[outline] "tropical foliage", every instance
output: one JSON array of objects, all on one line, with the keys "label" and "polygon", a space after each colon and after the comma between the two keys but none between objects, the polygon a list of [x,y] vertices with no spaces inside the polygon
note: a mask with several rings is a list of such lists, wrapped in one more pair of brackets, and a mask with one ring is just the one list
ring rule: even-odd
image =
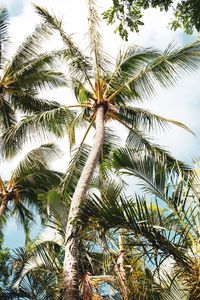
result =
[{"label": "tropical foliage", "polygon": [[17,120],[17,116],[16,112],[18,111],[24,114],[32,114],[32,113],[51,109],[59,106],[59,104],[55,102],[51,102],[41,98],[38,93],[47,88],[57,87],[65,85],[65,81],[64,77],[60,72],[56,71],[56,57],[60,54],[56,52],[52,53],[42,52],[42,42],[49,38],[51,34],[46,23],[44,23],[37,26],[32,34],[26,38],[24,42],[20,45],[15,54],[9,57],[9,47],[11,47],[11,40],[9,34],[9,26],[8,13],[6,9],[1,9],[0,12],[0,88],[0,106],[1,134],[4,129],[16,124]]},{"label": "tropical foliage", "polygon": [[[79,238],[79,246],[81,250],[80,263],[80,289],[83,299],[100,299],[104,295],[109,295],[110,299],[158,299],[163,300],[184,298],[196,300],[199,296],[198,261],[199,244],[195,242],[199,239],[198,226],[198,206],[196,202],[198,198],[196,188],[199,178],[195,176],[195,180],[190,178],[190,185],[188,179],[179,178],[178,182],[170,182],[166,176],[164,190],[169,190],[165,195],[165,206],[159,207],[160,200],[157,196],[158,187],[154,181],[151,190],[151,198],[140,195],[132,197],[127,197],[121,183],[113,181],[105,183],[97,194],[92,188],[83,208],[79,219],[82,227]],[[36,240],[33,245],[29,244],[25,250],[21,249],[15,252],[12,261],[14,274],[12,290],[3,290],[9,295],[10,299],[15,299],[17,292],[22,298],[29,299],[31,292],[38,293],[35,299],[60,299],[62,295],[63,282],[62,269],[64,250],[63,244],[65,235],[65,225],[62,217],[69,212],[69,204],[65,197],[61,196],[58,192],[53,191],[44,196],[43,200],[48,202],[48,213],[45,219],[49,229]],[[35,284],[39,277],[44,279],[37,286],[37,291]],[[143,178],[143,184],[148,186],[148,180]],[[160,175],[162,181],[164,176]],[[155,192],[154,196],[153,185]]]},{"label": "tropical foliage", "polygon": [[23,226],[26,234],[26,238],[29,239],[29,229],[35,218],[33,214],[34,211],[38,211],[40,204],[38,198],[39,194],[47,191],[55,187],[60,183],[62,175],[61,173],[50,169],[48,165],[51,160],[59,157],[60,151],[56,145],[52,144],[45,144],[37,148],[30,151],[19,163],[11,175],[10,180],[4,182],[0,177],[0,216],[1,220],[14,216]]},{"label": "tropical foliage", "polygon": [[193,0],[183,0],[179,1],[167,0],[128,0],[129,1],[121,0],[112,0],[112,6],[107,10],[103,14],[108,23],[111,24],[115,23],[117,26],[116,31],[123,39],[128,40],[128,36],[129,32],[139,32],[140,27],[145,24],[142,19],[143,15],[143,11],[152,8],[156,8],[166,12],[172,10],[173,14],[174,14],[172,22],[170,24],[171,29],[183,28],[187,34],[192,34],[195,30],[200,31],[199,15],[200,7],[199,1]]},{"label": "tropical foliage", "polygon": [[[192,132],[187,126],[177,121],[159,116],[136,105],[153,96],[159,86],[166,88],[172,86],[185,74],[197,70],[200,64],[200,41],[177,49],[171,45],[164,51],[134,45],[120,50],[115,63],[103,49],[100,35],[98,14],[93,0],[88,0],[89,16],[88,47],[85,52],[75,44],[71,35],[66,34],[61,20],[44,8],[34,6],[44,21],[20,47],[15,56],[2,67],[1,85],[2,111],[2,124],[1,149],[4,156],[9,159],[22,150],[27,141],[32,142],[68,136],[72,158],[64,175],[49,168],[49,163],[57,156],[58,148],[51,143],[43,145],[27,154],[14,171],[9,182],[0,181],[0,210],[3,223],[8,213],[18,215],[23,224],[28,237],[29,228],[33,218],[30,208],[36,208],[46,229],[39,239],[33,242],[28,239],[26,247],[16,250],[11,260],[12,282],[9,287],[2,287],[2,299],[66,299],[75,300],[81,297],[85,300],[106,298],[126,300],[130,299],[145,300],[155,299],[166,300],[183,298],[193,300],[199,299],[199,227],[198,190],[199,178],[188,166],[177,160],[168,152],[160,146],[153,143],[149,135],[156,129],[162,129],[171,124]],[[57,87],[66,85],[66,80],[62,73],[56,71],[58,58],[62,61],[68,72],[68,84],[72,89],[77,102],[72,105],[64,105],[38,98],[39,90],[48,87]],[[63,50],[51,53],[41,53],[40,42],[54,32],[59,33],[63,43]],[[7,12],[2,9],[0,27],[2,44],[7,42]],[[109,128],[110,123],[116,123],[126,132],[125,147],[121,146],[116,132]],[[126,182],[127,176],[137,178],[142,188],[140,193],[130,189]],[[92,147],[86,143],[92,131],[96,133]],[[79,129],[84,130],[81,141],[77,144],[76,134]],[[15,117],[17,111],[28,116],[19,117],[19,123]],[[1,50],[2,64],[6,59]],[[170,270],[166,274],[166,264]]]},{"label": "tropical foliage", "polygon": [[10,278],[9,262],[10,254],[9,249],[5,248],[3,245],[3,240],[2,235],[1,233],[0,248],[0,271],[1,269],[0,276],[0,296],[2,291],[2,290],[8,286],[10,282],[9,280]]}]

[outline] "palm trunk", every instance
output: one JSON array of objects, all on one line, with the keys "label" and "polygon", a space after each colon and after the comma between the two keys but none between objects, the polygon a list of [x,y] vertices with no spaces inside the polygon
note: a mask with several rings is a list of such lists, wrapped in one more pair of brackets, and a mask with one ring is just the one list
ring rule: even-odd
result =
[{"label": "palm trunk", "polygon": [[80,212],[80,207],[83,202],[88,189],[89,183],[96,167],[103,142],[104,138],[104,106],[98,106],[96,114],[96,132],[93,145],[79,180],[72,199],[70,208],[69,213],[67,226],[66,231],[65,240],[66,244],[65,249],[64,268],[63,266],[64,277],[63,300],[79,300],[79,273],[78,250],[78,240],[79,226],[77,221],[77,217]]},{"label": "palm trunk", "polygon": [[7,208],[8,202],[7,198],[5,197],[6,198],[2,200],[0,207],[0,217],[2,217],[4,215]]},{"label": "palm trunk", "polygon": [[123,300],[128,300],[128,293],[126,283],[126,274],[124,266],[125,252],[126,249],[125,248],[124,243],[125,245],[124,235],[124,231],[123,229],[119,231],[118,241],[119,243],[119,253],[117,261],[115,268],[116,275],[117,275],[121,291],[122,297]]}]

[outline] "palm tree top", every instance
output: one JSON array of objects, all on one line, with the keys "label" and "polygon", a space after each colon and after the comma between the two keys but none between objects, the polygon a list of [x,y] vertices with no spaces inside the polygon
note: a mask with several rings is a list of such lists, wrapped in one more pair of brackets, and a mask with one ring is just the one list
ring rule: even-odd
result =
[{"label": "palm tree top", "polygon": [[[139,101],[143,101],[155,94],[158,86],[170,87],[185,74],[195,70],[199,67],[200,61],[200,42],[198,41],[180,48],[175,48],[171,45],[163,52],[159,50],[150,48],[145,48],[134,45],[120,51],[114,65],[110,61],[109,57],[102,48],[101,36],[99,33],[99,21],[97,11],[94,5],[94,1],[88,1],[89,9],[89,30],[88,34],[90,41],[90,45],[85,54],[77,44],[73,41],[72,36],[66,33],[62,25],[62,21],[42,7],[35,5],[36,11],[43,17],[45,26],[44,31],[48,28],[48,31],[58,31],[63,41],[64,47],[60,52],[63,61],[67,64],[69,72],[69,78],[68,82],[74,92],[77,102],[73,105],[59,106],[54,105],[52,110],[48,105],[48,111],[31,116],[12,126],[3,136],[3,144],[7,145],[5,151],[7,156],[13,156],[22,146],[26,136],[31,129],[36,134],[38,138],[49,136],[49,132],[59,137],[63,136],[67,131],[71,147],[75,142],[75,128],[86,125],[86,131],[81,142],[83,144],[88,133],[95,123],[97,110],[100,106],[104,106],[104,118],[105,122],[112,120],[117,121],[142,142],[149,141],[145,137],[157,127],[162,129],[171,123],[190,131],[188,127],[179,122],[159,116],[141,108],[132,106]],[[76,109],[81,109],[78,113]]]},{"label": "palm tree top", "polygon": [[60,105],[57,103],[48,101],[39,97],[39,92],[47,88],[62,86],[66,84],[64,76],[61,72],[56,71],[55,62],[59,54],[58,52],[50,53],[43,52],[43,42],[52,35],[45,22],[37,25],[33,33],[27,37],[14,54],[10,58],[8,49],[11,45],[11,38],[9,34],[9,21],[7,9],[4,8],[0,10],[0,105],[0,111],[1,129],[2,131],[7,128],[16,123],[16,109],[22,113],[31,113],[54,108]]},{"label": "palm tree top", "polygon": [[88,26],[89,48],[89,54],[85,54],[78,45],[73,42],[71,35],[67,34],[62,25],[62,21],[42,7],[35,5],[36,10],[49,25],[53,29],[59,32],[63,40],[64,46],[64,51],[63,55],[68,65],[73,88],[77,97],[79,103],[86,106],[95,112],[99,105],[103,105],[107,114],[107,119],[113,117],[107,112],[116,106],[122,106],[135,101],[143,101],[154,94],[158,85],[167,87],[172,85],[176,80],[181,78],[182,74],[198,68],[199,62],[200,45],[198,41],[179,49],[174,48],[171,43],[163,53],[157,49],[145,48],[134,45],[120,51],[117,57],[115,65],[112,64],[110,57],[104,50],[102,46],[101,35],[99,32],[99,25],[100,21],[94,0],[88,0]]},{"label": "palm tree top", "polygon": [[61,180],[62,174],[59,172],[50,169],[49,164],[50,161],[60,156],[61,152],[56,145],[51,143],[52,144],[44,144],[39,147],[32,150],[19,162],[17,166],[13,171],[8,181],[3,181],[0,176],[0,219],[5,215],[15,215],[16,219],[24,226],[25,232],[28,238],[30,222],[34,222],[33,214],[29,211],[31,207],[38,209],[40,205],[38,199],[38,195],[42,193],[47,191],[52,188],[57,187]]}]

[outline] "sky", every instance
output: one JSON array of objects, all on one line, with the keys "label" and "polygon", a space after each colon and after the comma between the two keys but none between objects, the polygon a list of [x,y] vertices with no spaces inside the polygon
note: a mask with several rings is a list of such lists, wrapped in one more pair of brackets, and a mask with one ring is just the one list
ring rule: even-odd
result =
[{"label": "sky", "polygon": [[[148,109],[163,116],[178,120],[184,123],[192,129],[195,134],[195,136],[173,126],[164,133],[158,133],[156,141],[163,145],[175,155],[179,159],[191,164],[193,159],[200,155],[199,147],[200,143],[200,124],[199,120],[200,102],[200,83],[199,85],[200,71],[182,79],[174,88],[158,90],[157,95],[150,101],[146,102],[143,106]],[[115,34],[113,26],[107,26],[104,21],[101,25],[101,32],[105,49],[113,57],[115,57],[120,48],[132,44],[148,47],[153,47],[161,49],[165,49],[170,42],[178,46],[195,40],[196,35],[191,36],[187,36],[180,30],[173,32],[167,27],[171,19],[171,13],[160,12],[154,9],[146,12],[143,19],[145,24],[141,29],[139,34],[131,34],[127,43],[123,41]],[[62,17],[66,32],[72,35],[75,40],[81,47],[86,46],[85,34],[87,31],[87,0],[81,0],[68,1],[64,0],[35,0],[34,3],[46,7],[49,11],[53,11],[56,15]],[[12,54],[23,41],[25,36],[33,31],[35,26],[40,20],[34,11],[32,1],[26,0],[0,0],[0,6],[8,8],[10,15],[10,32],[13,42]],[[6,239],[5,244],[10,247],[20,246],[23,240],[23,235],[13,220],[10,220],[5,232]],[[69,90],[65,89],[60,89],[55,91],[47,92],[44,95],[49,98],[66,104],[71,102],[72,96]],[[0,175],[4,178],[8,178],[11,171],[17,163],[17,160],[0,164]],[[60,40],[56,37],[55,39],[48,41],[47,46],[50,50],[61,45]],[[109,7],[110,0],[97,0],[100,12]],[[61,161],[56,161],[56,166],[63,171],[67,166]],[[68,148],[67,140],[63,140],[60,146],[64,149]],[[62,158],[67,162],[67,155]],[[34,228],[34,233],[38,231],[38,228]]]}]

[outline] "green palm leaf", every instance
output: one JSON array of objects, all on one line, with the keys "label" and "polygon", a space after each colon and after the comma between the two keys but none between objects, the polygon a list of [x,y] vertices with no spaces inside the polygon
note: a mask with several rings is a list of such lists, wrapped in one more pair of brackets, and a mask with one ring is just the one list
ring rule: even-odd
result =
[{"label": "green palm leaf", "polygon": [[[142,70],[144,69],[144,67],[154,59],[160,55],[159,51],[149,48],[144,48],[136,46],[129,46],[128,48],[124,50],[120,50],[120,51],[116,60],[116,65],[114,73],[112,74],[110,79],[108,83],[108,87],[109,92],[113,91],[114,92],[120,84],[123,84],[126,78],[129,78],[130,74],[136,74]],[[127,85],[127,89],[123,90],[124,94],[124,96],[128,96],[129,92],[129,88]],[[135,93],[135,97],[140,96]]]},{"label": "green palm leaf", "polygon": [[74,153],[68,167],[60,186],[61,191],[70,194],[68,195],[73,195],[75,189],[78,181],[81,174],[90,151],[90,146],[89,146],[85,144],[81,144],[78,148],[74,150]]},{"label": "green palm leaf", "polygon": [[58,108],[61,106],[58,102],[54,101],[51,101],[44,99],[41,98],[36,95],[34,95],[34,92],[30,94],[29,91],[25,91],[24,93],[19,93],[16,95],[12,95],[11,102],[13,108],[16,109],[17,109],[26,114],[30,114],[34,112],[35,113],[42,112]]},{"label": "green palm leaf", "polygon": [[[175,242],[173,235],[173,231],[167,223],[168,218],[161,214],[159,207],[154,208],[153,206],[147,206],[146,199],[135,195],[134,199],[127,199],[121,196],[117,199],[103,197],[101,200],[98,196],[94,196],[90,199],[88,199],[82,210],[83,216],[83,220],[88,220],[85,218],[86,210],[89,220],[96,220],[106,231],[112,228],[118,229],[120,228],[124,228],[130,233],[132,232],[137,241],[133,238],[132,243],[141,247],[139,251],[143,252],[142,256],[154,257],[154,252],[152,252],[152,248],[157,248],[160,250],[161,260],[169,255],[172,255],[178,263],[183,264],[186,269],[190,270],[190,259]],[[147,249],[148,242],[149,244]]]},{"label": "green palm leaf", "polygon": [[0,118],[1,122],[0,126],[1,130],[1,135],[4,130],[9,128],[10,126],[15,125],[16,121],[16,117],[13,108],[11,107],[9,102],[5,100],[3,95],[0,95]]},{"label": "green palm leaf", "polygon": [[162,86],[167,87],[172,86],[181,76],[181,74],[188,73],[197,69],[198,69],[200,61],[199,54],[200,49],[199,40],[182,48],[176,49],[171,45],[163,52],[165,53],[159,55],[152,60],[143,68],[139,72],[135,74],[135,70],[133,65],[133,74],[129,64],[129,70],[130,71],[128,77],[126,71],[121,72],[121,80],[123,84],[120,83],[115,86],[115,91],[108,97],[109,102],[122,92],[128,89],[134,93],[136,92],[140,99],[146,99],[153,95],[158,84]]},{"label": "green palm leaf", "polygon": [[[72,122],[74,117],[74,113],[67,108],[63,106],[64,107],[59,107],[48,111],[24,118],[17,124],[13,125],[3,134],[2,139],[2,151],[6,157],[11,157],[21,150],[24,144],[27,140],[27,136],[29,136],[29,141],[40,140],[51,138],[52,134],[58,137],[62,137],[66,134],[67,128]],[[32,133],[31,138],[28,134]]]},{"label": "green palm leaf", "polygon": [[125,106],[120,105],[119,108],[117,117],[118,116],[124,122],[128,123],[126,124],[128,125],[134,129],[135,128],[141,130],[152,132],[153,131],[155,132],[156,129],[160,129],[164,130],[167,125],[172,124],[173,124],[182,128],[190,132],[192,132],[187,126],[182,123],[179,122],[171,119],[168,119],[150,112],[150,111],[135,107]]},{"label": "green palm leaf", "polygon": [[8,128],[15,124],[16,110],[20,110],[27,113],[55,108],[55,103],[51,104],[46,100],[39,99],[38,92],[47,88],[60,87],[66,86],[66,80],[64,75],[60,72],[55,71],[58,63],[58,59],[62,56],[63,52],[62,50],[58,51],[54,51],[51,53],[39,53],[42,49],[42,41],[46,39],[51,35],[52,31],[46,23],[41,24],[37,26],[32,34],[28,36],[10,60],[4,58],[4,52],[8,52],[5,47],[8,37],[7,33],[8,29],[7,10],[1,10],[0,17],[0,67],[2,70],[0,92],[1,94],[0,117],[2,121],[1,129]]},{"label": "green palm leaf", "polygon": [[18,70],[22,68],[23,68],[23,64],[29,61],[33,60],[34,57],[38,57],[38,53],[42,48],[42,42],[46,39],[48,39],[51,34],[51,31],[47,24],[43,23],[44,24],[39,24],[31,35],[29,35],[18,49],[16,53],[13,57],[9,64],[9,69],[12,70]]},{"label": "green palm leaf", "polygon": [[9,41],[8,24],[8,13],[6,8],[0,10],[0,69],[2,69],[2,67],[5,61],[6,61],[6,56],[5,58],[6,52],[6,45]]},{"label": "green palm leaf", "polygon": [[50,27],[59,32],[62,38],[64,43],[67,48],[64,53],[64,58],[67,60],[72,77],[77,77],[77,79],[81,78],[88,79],[90,76],[90,72],[92,68],[90,61],[75,44],[72,39],[71,36],[67,35],[62,27],[62,23],[55,15],[51,15],[48,11],[43,8],[36,5],[35,6],[36,10],[39,15],[48,23]]},{"label": "green palm leaf", "polygon": [[189,169],[185,165],[178,161],[168,154],[164,152],[156,152],[146,153],[142,151],[135,151],[135,149],[122,148],[117,150],[113,153],[114,162],[113,163],[117,169],[121,169],[122,174],[127,174],[135,176],[142,181],[141,185],[145,191],[158,197],[164,201],[166,201],[167,183],[171,180],[176,180],[178,175],[181,174],[182,177],[187,176]]},{"label": "green palm leaf", "polygon": [[[26,89],[28,90],[30,86],[36,90],[39,88],[41,90],[44,85],[44,87],[49,86],[50,88],[55,86],[57,87],[62,86],[66,86],[66,79],[64,75],[60,72],[52,71],[57,69],[58,60],[56,59],[61,55],[62,51],[55,51],[51,53],[46,53],[28,61],[28,60],[21,66],[15,70],[15,74],[12,85],[11,94],[13,88],[18,89],[20,88],[21,90]],[[12,76],[13,71],[12,66],[10,68],[8,67],[4,76]],[[51,82],[55,84],[51,86]],[[32,84],[30,83],[32,79]]]},{"label": "green palm leaf", "polygon": [[36,171],[38,170],[33,171],[28,174],[24,174],[24,176],[19,178],[16,178],[16,184],[20,184],[18,185],[22,187],[22,195],[25,201],[27,198],[30,203],[32,202],[31,199],[33,199],[33,203],[35,204],[35,199],[37,200],[36,194],[37,195],[41,193],[46,192],[47,192],[51,189],[55,188],[60,184],[61,180],[63,174],[62,173],[47,169],[43,169],[39,171]]},{"label": "green palm leaf", "polygon": [[60,157],[61,157],[62,153],[58,147],[58,146],[52,143],[50,144],[44,144],[37,148],[32,150],[26,155],[24,159],[19,162],[18,166],[17,166],[12,174],[12,176],[20,181],[21,177],[23,177],[27,175],[30,175],[31,172],[42,171],[42,170],[47,168],[49,162]]}]

